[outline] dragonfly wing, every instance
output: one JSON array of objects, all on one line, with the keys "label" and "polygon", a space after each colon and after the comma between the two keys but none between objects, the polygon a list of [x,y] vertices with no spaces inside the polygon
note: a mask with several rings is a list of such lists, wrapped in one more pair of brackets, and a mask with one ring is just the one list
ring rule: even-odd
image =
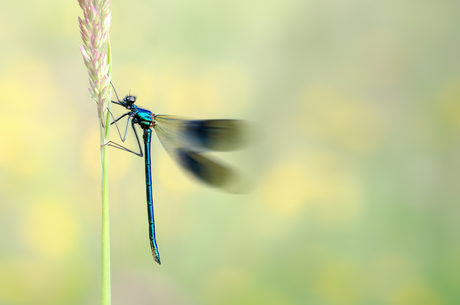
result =
[{"label": "dragonfly wing", "polygon": [[231,192],[239,192],[236,188],[236,184],[238,184],[238,179],[234,171],[228,168],[201,154],[180,149],[176,151],[178,161],[182,167],[192,174],[201,181],[211,186],[216,187]]},{"label": "dragonfly wing", "polygon": [[155,119],[156,123],[156,127],[175,135],[175,141],[181,142],[179,146],[187,148],[196,151],[205,151],[209,150],[216,151],[229,151],[238,149],[244,146],[249,141],[248,127],[248,123],[240,120],[189,120],[173,116],[157,115]]},{"label": "dragonfly wing", "polygon": [[247,191],[245,185],[242,181],[240,176],[236,174],[234,170],[222,165],[199,152],[193,150],[187,139],[181,138],[185,135],[181,132],[175,133],[177,131],[175,123],[165,129],[165,126],[159,124],[155,126],[156,132],[162,144],[170,155],[188,172],[198,179],[206,184],[223,190],[232,193],[243,193]]}]

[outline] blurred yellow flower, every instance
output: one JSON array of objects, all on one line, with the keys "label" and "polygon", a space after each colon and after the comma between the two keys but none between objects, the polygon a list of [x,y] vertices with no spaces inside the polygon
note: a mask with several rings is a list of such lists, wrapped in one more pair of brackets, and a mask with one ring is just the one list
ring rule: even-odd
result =
[{"label": "blurred yellow flower", "polygon": [[258,194],[262,201],[273,210],[284,214],[293,216],[306,206],[310,206],[310,209],[316,211],[318,220],[327,225],[331,226],[351,223],[359,217],[362,203],[362,188],[359,180],[350,167],[345,165],[345,160],[341,160],[338,156],[326,151],[313,149],[288,156],[284,160],[270,168],[261,183]]},{"label": "blurred yellow flower", "polygon": [[316,291],[328,304],[343,305],[351,305],[362,304],[362,298],[365,293],[365,282],[358,268],[358,265],[342,260],[337,260],[335,261],[331,261],[322,266],[316,285]]},{"label": "blurred yellow flower", "polygon": [[299,129],[312,138],[321,140],[353,152],[366,153],[377,148],[381,141],[384,132],[383,115],[377,106],[368,101],[356,98],[350,98],[346,97],[335,88],[326,84],[316,84],[308,87],[301,96],[299,103],[303,108],[302,115],[294,119],[293,123],[295,128]]},{"label": "blurred yellow flower", "polygon": [[441,91],[437,99],[441,109],[441,114],[445,122],[455,130],[460,130],[460,80],[453,80],[446,85]]},{"label": "blurred yellow flower", "polygon": [[75,249],[79,241],[80,232],[76,218],[69,207],[65,202],[54,201],[41,201],[31,204],[25,211],[22,221],[22,236],[24,243],[43,256],[53,258],[61,258],[70,255]]},{"label": "blurred yellow flower", "polygon": [[446,304],[442,299],[438,293],[430,286],[414,280],[414,281],[406,283],[398,289],[398,290],[390,299],[389,305],[441,305]]}]

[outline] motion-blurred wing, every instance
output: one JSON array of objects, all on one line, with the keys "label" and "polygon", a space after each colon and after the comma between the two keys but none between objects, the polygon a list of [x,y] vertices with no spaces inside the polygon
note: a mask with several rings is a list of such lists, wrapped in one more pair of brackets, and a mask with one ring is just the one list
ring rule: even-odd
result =
[{"label": "motion-blurred wing", "polygon": [[176,151],[177,159],[181,166],[187,170],[200,180],[208,185],[222,189],[231,192],[238,192],[235,188],[235,183],[237,185],[238,179],[234,172],[228,168],[221,165],[213,160],[200,154],[194,152],[178,149]]},{"label": "motion-blurred wing", "polygon": [[[198,121],[183,120],[175,117],[165,116],[156,116],[155,130],[161,142],[169,154],[185,169],[195,177],[201,181],[211,186],[219,188],[232,193],[240,193],[245,192],[245,186],[239,176],[232,170],[220,164],[208,157],[196,151],[211,150],[231,150],[226,148],[235,147],[237,141],[233,140],[232,145],[217,144],[220,140],[216,142],[212,140],[219,132],[216,128],[204,127],[204,131],[199,130],[202,122],[228,122],[226,120]],[[233,132],[229,131],[222,131],[219,135],[228,135]],[[209,123],[215,127],[220,124]],[[227,120],[232,122],[240,122],[235,121]],[[225,123],[220,126],[227,125]],[[234,123],[229,123],[228,126]],[[214,131],[207,131],[214,129]]]},{"label": "motion-blurred wing", "polygon": [[188,120],[172,116],[158,115],[155,117],[156,129],[162,132],[173,134],[177,143],[176,147],[185,148],[194,151],[205,151],[209,150],[218,151],[229,151],[238,149],[244,146],[249,141],[248,123],[240,120]]}]

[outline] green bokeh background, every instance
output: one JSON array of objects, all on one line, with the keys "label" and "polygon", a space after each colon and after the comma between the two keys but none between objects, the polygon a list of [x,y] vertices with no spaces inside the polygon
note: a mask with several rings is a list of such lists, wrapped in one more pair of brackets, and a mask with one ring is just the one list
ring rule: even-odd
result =
[{"label": "green bokeh background", "polygon": [[[215,156],[239,167],[255,186],[249,195],[228,195],[190,181],[167,156],[157,140],[153,144],[155,208],[158,240],[163,264],[159,267],[152,258],[148,244],[143,159],[112,149],[110,153],[110,194],[113,304],[208,304],[419,305],[460,304],[460,35],[459,1],[367,1],[309,0],[241,1],[134,0],[112,2],[113,81],[120,95],[136,94],[139,105],[159,113],[201,118],[242,118],[260,124],[260,139],[246,150]],[[0,304],[98,304],[100,271],[100,196],[99,139],[96,108],[89,95],[87,75],[78,46],[81,42],[76,18],[82,14],[77,1],[0,1]]]}]

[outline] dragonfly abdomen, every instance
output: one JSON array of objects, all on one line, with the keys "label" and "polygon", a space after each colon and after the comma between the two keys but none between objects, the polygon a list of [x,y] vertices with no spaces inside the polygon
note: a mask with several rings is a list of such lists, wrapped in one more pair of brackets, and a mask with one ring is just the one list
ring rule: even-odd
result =
[{"label": "dragonfly abdomen", "polygon": [[157,263],[161,264],[157,243],[156,244],[155,227],[153,204],[152,177],[151,179],[151,157],[150,148],[152,129],[148,128],[144,130],[143,138],[145,147],[145,172],[146,188],[147,208],[149,227],[149,235],[151,250],[155,260]]}]

